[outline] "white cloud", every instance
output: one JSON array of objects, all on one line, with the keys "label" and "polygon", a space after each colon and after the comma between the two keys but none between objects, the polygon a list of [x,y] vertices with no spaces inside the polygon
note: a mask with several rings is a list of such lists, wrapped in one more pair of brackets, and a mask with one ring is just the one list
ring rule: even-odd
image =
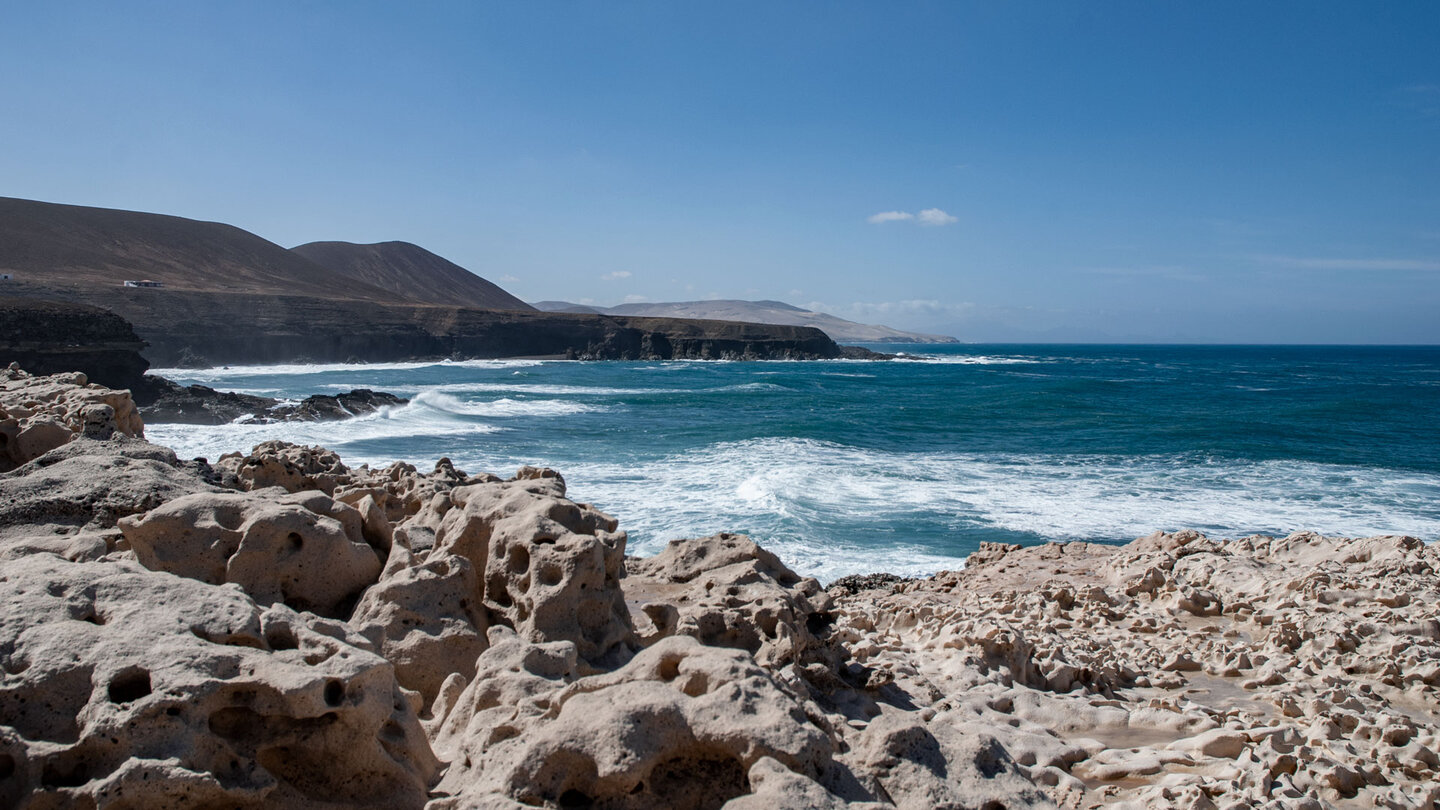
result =
[{"label": "white cloud", "polygon": [[632,295],[626,295],[623,299],[625,303],[638,303],[649,302],[650,300],[647,296],[631,294]]},{"label": "white cloud", "polygon": [[611,281],[629,278],[633,275],[630,271],[621,270],[605,274],[600,277],[602,280]]},{"label": "white cloud", "polygon": [[505,274],[500,277],[501,281],[509,283],[518,282],[522,280],[517,277],[511,274]]},{"label": "white cloud", "polygon": [[868,224],[882,224],[900,221],[913,221],[920,225],[929,226],[940,226],[952,224],[958,222],[957,218],[938,208],[923,209],[917,214],[904,211],[887,211],[874,214],[867,218]]},{"label": "white cloud", "polygon": [[1424,259],[1394,258],[1337,258],[1264,255],[1253,257],[1263,263],[1299,269],[1326,270],[1387,271],[1440,271],[1440,261]]},{"label": "white cloud", "polygon": [[952,224],[958,222],[958,218],[949,214],[942,210],[937,208],[931,208],[920,211],[916,218],[919,224],[930,226],[940,226]]}]

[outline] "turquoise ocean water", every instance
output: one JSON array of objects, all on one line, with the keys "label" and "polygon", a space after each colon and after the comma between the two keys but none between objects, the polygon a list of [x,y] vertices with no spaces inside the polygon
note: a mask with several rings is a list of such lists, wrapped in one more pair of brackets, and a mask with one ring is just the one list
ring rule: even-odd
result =
[{"label": "turquoise ocean water", "polygon": [[1334,534],[1407,533],[1432,541],[1440,537],[1440,347],[1122,347],[966,345],[875,347],[912,355],[894,362],[623,362],[503,361],[155,370],[177,381],[287,398],[367,387],[412,397],[411,405],[341,423],[196,426],[152,425],[146,434],[186,456],[214,457],[272,438],[328,446],[350,463],[407,460],[427,469],[442,455],[466,470],[508,474],[521,464],[549,465],[564,473],[574,499],[591,502],[620,519],[633,553],[652,554],[670,539],[728,531],[748,532],[800,571],[826,579],[857,572],[922,573],[955,566],[983,540],[1034,544],[1050,540],[1126,541],[1158,529],[1194,528],[1225,537],[1308,529]]}]

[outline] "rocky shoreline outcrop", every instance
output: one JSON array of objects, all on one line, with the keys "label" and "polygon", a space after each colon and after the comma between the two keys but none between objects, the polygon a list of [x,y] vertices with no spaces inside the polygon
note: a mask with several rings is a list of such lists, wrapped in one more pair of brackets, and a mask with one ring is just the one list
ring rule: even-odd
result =
[{"label": "rocky shoreline outcrop", "polygon": [[152,423],[211,425],[225,424],[239,420],[255,423],[299,421],[334,421],[377,412],[383,408],[405,405],[409,400],[389,393],[365,389],[356,389],[335,395],[315,394],[296,402],[285,402],[274,398],[242,393],[221,391],[198,384],[183,386],[166,379],[152,375],[147,377],[149,396],[140,409],[143,419]]},{"label": "rocky shoreline outcrop", "polygon": [[983,546],[964,570],[911,581],[875,575],[822,588],[740,534],[676,541],[653,558],[627,557],[625,533],[614,518],[569,498],[560,473],[528,467],[507,478],[461,472],[443,459],[429,472],[404,464],[352,467],[326,449],[267,442],[248,453],[188,462],[146,441],[127,394],[87,385],[82,377],[12,377],[1,401],[0,430],[50,423],[65,428],[64,440],[0,475],[0,807],[749,808],[1432,807],[1440,794],[1440,554],[1413,538],[1252,537],[1220,543],[1191,532],[1152,535],[1127,545]]}]

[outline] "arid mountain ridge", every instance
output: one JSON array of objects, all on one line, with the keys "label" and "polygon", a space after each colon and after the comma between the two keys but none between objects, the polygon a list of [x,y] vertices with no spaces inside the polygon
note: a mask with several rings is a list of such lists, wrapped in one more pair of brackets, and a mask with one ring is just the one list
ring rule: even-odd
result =
[{"label": "arid mountain ridge", "polygon": [[541,311],[584,312],[613,315],[690,318],[739,321],[817,327],[838,342],[879,343],[959,343],[957,339],[949,336],[902,331],[887,326],[859,323],[826,313],[809,310],[782,302],[770,300],[752,301],[723,299],[677,302],[638,302],[609,307],[588,306],[564,301],[540,301],[532,305]]},{"label": "arid mountain ridge", "polygon": [[[735,358],[762,359],[840,357],[841,349],[819,329],[750,323],[539,312],[489,282],[417,246],[401,242],[375,244],[311,243],[292,251],[234,226],[165,215],[0,198],[0,273],[9,274],[0,295],[88,304],[121,315],[149,345],[144,354],[153,364],[163,366],[184,362],[241,363],[348,360],[382,362],[419,358],[545,356],[603,359]],[[157,282],[160,287],[129,287],[125,281]]]}]

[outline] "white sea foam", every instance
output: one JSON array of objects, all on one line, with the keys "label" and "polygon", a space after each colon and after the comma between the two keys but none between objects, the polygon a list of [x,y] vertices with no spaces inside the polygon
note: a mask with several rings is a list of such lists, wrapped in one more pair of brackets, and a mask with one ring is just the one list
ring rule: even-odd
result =
[{"label": "white sea foam", "polygon": [[148,424],[145,430],[148,440],[173,448],[181,458],[204,457],[212,459],[229,452],[247,452],[258,443],[274,439],[305,445],[320,445],[340,452],[348,463],[399,461],[390,454],[383,458],[351,450],[357,443],[396,438],[453,437],[457,443],[462,443],[462,437],[497,432],[504,428],[475,421],[434,407],[424,402],[413,402],[404,406],[384,408],[375,413],[340,421],[259,423],[240,421],[218,426],[199,426],[168,424]]},{"label": "white sea foam", "polygon": [[[826,578],[879,569],[907,574],[959,567],[962,549],[952,558],[939,552],[949,532],[994,530],[1001,539],[1016,539],[1015,532],[1046,540],[1127,540],[1157,530],[1196,528],[1221,538],[1257,533],[1281,534],[1302,529],[1354,536],[1405,532],[1431,541],[1440,536],[1440,476],[1294,461],[1239,461],[1181,457],[1025,456],[931,453],[885,453],[802,439],[764,439],[715,445],[692,453],[643,462],[618,464],[571,461],[561,464],[575,497],[593,501],[618,516],[634,536],[639,553],[657,552],[666,540],[727,530],[750,531],[802,572]],[[927,534],[925,546],[910,540]]]},{"label": "white sea foam", "polygon": [[1012,356],[968,355],[934,354],[911,354],[902,352],[897,355],[898,361],[950,365],[1008,365],[1048,363],[1057,361],[1053,358],[1020,357]]},{"label": "white sea foam", "polygon": [[202,383],[254,376],[293,376],[337,372],[351,372],[362,373],[409,370],[440,367],[448,368],[499,369],[535,366],[551,361],[501,359],[503,360],[426,361],[352,364],[340,363],[254,365],[235,365],[200,369],[182,368],[156,368],[148,372],[171,379]]},{"label": "white sea foam", "polygon": [[488,417],[517,417],[562,416],[609,410],[604,406],[561,400],[527,400],[506,398],[484,401],[463,400],[442,391],[428,390],[419,394],[414,401],[449,413]]}]

